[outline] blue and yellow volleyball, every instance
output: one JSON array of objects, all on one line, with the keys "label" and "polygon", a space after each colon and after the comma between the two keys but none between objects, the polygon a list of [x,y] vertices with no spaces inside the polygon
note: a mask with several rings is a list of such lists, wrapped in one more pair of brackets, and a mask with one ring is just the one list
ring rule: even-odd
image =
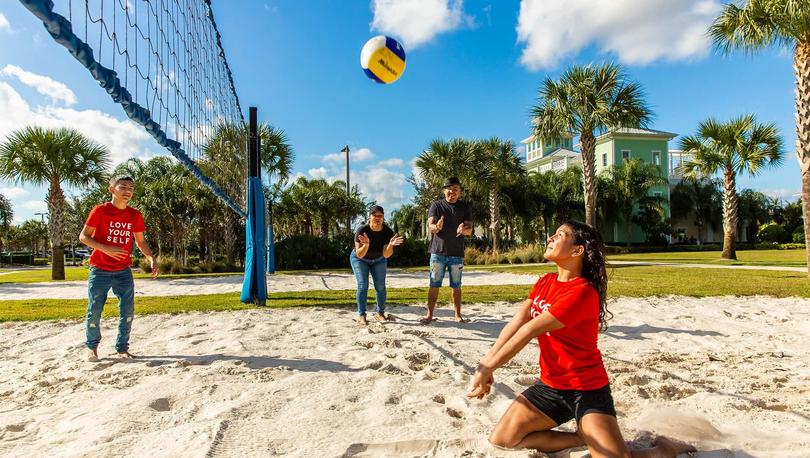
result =
[{"label": "blue and yellow volleyball", "polygon": [[362,68],[367,76],[378,83],[384,84],[388,84],[392,83],[401,77],[405,69],[406,63],[406,59],[405,52],[401,44],[394,39],[383,35],[379,35],[368,40],[362,48],[360,59]]}]

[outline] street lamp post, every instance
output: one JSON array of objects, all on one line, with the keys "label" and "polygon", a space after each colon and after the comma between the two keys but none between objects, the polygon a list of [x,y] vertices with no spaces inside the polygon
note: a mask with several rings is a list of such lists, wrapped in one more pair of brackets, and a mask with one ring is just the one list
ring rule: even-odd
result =
[{"label": "street lamp post", "polygon": [[[350,187],[349,161],[349,149],[348,144],[341,149],[341,152],[345,153],[346,163],[346,184],[347,200],[347,204],[348,204],[351,198]],[[348,205],[347,206],[347,210],[350,212],[347,215],[347,230],[350,234],[352,232],[351,225],[351,211]]]}]

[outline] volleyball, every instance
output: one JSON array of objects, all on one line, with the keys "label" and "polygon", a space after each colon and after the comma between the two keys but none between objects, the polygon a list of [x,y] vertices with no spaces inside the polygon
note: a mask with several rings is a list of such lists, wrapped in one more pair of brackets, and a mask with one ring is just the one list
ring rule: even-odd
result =
[{"label": "volleyball", "polygon": [[383,35],[379,35],[368,40],[363,47],[360,56],[361,66],[368,77],[378,83],[384,84],[388,84],[392,83],[401,77],[406,65],[406,59],[405,52],[401,44],[394,39]]}]

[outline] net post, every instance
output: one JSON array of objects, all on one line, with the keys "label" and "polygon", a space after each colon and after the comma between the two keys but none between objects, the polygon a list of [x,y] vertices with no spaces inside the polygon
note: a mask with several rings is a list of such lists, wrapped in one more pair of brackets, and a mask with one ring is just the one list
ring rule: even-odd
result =
[{"label": "net post", "polygon": [[257,112],[257,107],[249,107],[248,163],[248,174],[246,186],[246,206],[247,212],[246,235],[245,272],[241,300],[245,303],[253,303],[261,306],[266,305],[267,294],[266,285],[265,256],[266,251],[265,242],[266,229],[265,224],[265,208],[263,187],[260,176],[260,137],[258,129]]}]

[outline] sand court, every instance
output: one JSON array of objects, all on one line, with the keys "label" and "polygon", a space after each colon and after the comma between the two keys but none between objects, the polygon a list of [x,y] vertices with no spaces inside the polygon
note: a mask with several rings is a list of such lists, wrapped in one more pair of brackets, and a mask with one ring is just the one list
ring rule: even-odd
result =
[{"label": "sand court", "polygon": [[[537,348],[534,342],[497,373],[494,394],[480,402],[465,399],[472,371],[514,309],[516,304],[465,305],[471,323],[456,324],[448,307],[438,309],[439,320],[426,327],[416,322],[425,309],[415,306],[393,306],[390,310],[397,321],[356,326],[353,309],[309,308],[136,316],[131,343],[139,359],[127,361],[112,359],[116,320],[104,320],[99,363],[82,362],[83,327],[81,320],[1,324],[0,351],[5,365],[0,377],[0,455],[7,456],[214,456],[434,456],[539,456],[528,451],[500,451],[487,445],[486,436],[513,398],[537,375]],[[656,434],[665,434],[696,444],[700,457],[802,456],[810,446],[810,362],[806,342],[810,341],[810,300],[760,297],[665,298],[621,298],[610,305],[616,317],[600,342],[625,437],[642,447]],[[581,449],[569,456],[586,456]]]}]

